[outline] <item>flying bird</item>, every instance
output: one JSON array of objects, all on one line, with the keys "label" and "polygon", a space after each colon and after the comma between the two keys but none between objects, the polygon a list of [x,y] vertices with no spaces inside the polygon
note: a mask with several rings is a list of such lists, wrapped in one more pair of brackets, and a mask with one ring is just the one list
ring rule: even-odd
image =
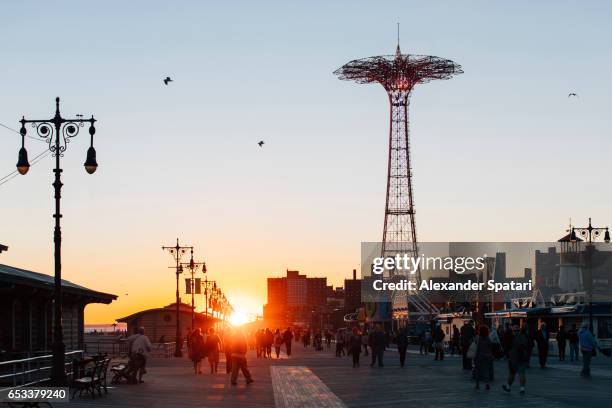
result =
[{"label": "flying bird", "polygon": [[261,142],[260,140],[257,144],[260,146],[258,147],[263,147],[264,143],[263,139]]},{"label": "flying bird", "polygon": [[164,79],[163,80],[164,84],[166,85],[170,84],[168,83],[174,81],[169,77],[168,76]]},{"label": "flying bird", "polygon": [[576,93],[572,92],[568,94],[568,98],[573,96],[574,97],[578,97],[578,95]]}]

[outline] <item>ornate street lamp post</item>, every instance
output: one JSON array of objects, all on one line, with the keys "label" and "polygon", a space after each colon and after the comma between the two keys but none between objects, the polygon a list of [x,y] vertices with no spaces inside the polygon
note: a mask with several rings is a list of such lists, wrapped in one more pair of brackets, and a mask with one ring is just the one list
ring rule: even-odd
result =
[{"label": "ornate street lamp post", "polygon": [[[208,317],[209,301],[211,299],[212,295],[212,293],[209,297],[209,289],[210,287],[214,294],[215,289],[216,290],[217,286],[216,281],[208,280],[207,276],[205,275],[204,287],[205,295],[205,300],[206,304],[205,311],[205,316]],[[206,273],[206,271],[203,272]]]},{"label": "ornate street lamp post", "polygon": [[[192,306],[191,315],[191,330],[194,330],[195,316],[195,300],[194,296],[196,287],[195,286],[195,274],[201,267],[202,272],[206,274],[206,266],[205,262],[195,262],[193,256],[193,250],[191,250],[191,254],[190,261],[186,263],[181,264],[189,270],[191,276],[189,281],[191,297],[191,308]],[[198,294],[202,291],[198,290]]]},{"label": "ornate street lamp post", "polygon": [[609,243],[610,241],[610,233],[608,227],[592,227],[591,218],[588,218],[589,222],[587,227],[573,227],[571,233],[571,239],[576,240],[576,233],[580,234],[583,238],[586,238],[587,242],[585,247],[587,279],[587,284],[586,288],[588,292],[589,300],[589,327],[592,333],[594,331],[593,322],[593,285],[592,262],[593,244],[593,240],[599,238],[603,232],[604,234],[604,242]]},{"label": "ornate street lamp post", "polygon": [[56,97],[56,114],[52,119],[32,120],[27,120],[22,116],[20,133],[22,137],[22,143],[18,156],[17,169],[20,174],[25,175],[29,169],[28,155],[25,147],[26,125],[30,125],[36,129],[37,134],[47,142],[50,150],[55,158],[55,179],[53,185],[55,193],[55,212],[53,216],[55,220],[54,237],[54,310],[53,331],[51,380],[53,385],[62,386],[67,384],[65,369],[65,346],[63,342],[62,315],[62,308],[63,296],[62,292],[61,249],[61,221],[62,215],[60,211],[61,191],[62,186],[60,160],[64,153],[70,140],[78,134],[81,127],[89,123],[90,144],[84,165],[87,173],[91,174],[95,172],[98,166],[96,159],[96,152],[93,146],[93,140],[95,132],[94,125],[96,121],[93,116],[89,119],[78,118],[74,119],[66,119],[61,117],[59,108],[60,98]]},{"label": "ornate street lamp post", "polygon": [[176,246],[172,247],[166,246],[162,246],[162,250],[167,250],[174,258],[176,265],[172,267],[176,270],[176,336],[175,341],[176,343],[174,357],[182,357],[182,341],[180,331],[180,307],[179,284],[179,275],[184,271],[180,262],[182,257],[188,249],[193,251],[193,246],[180,246],[178,237],[176,241]]}]

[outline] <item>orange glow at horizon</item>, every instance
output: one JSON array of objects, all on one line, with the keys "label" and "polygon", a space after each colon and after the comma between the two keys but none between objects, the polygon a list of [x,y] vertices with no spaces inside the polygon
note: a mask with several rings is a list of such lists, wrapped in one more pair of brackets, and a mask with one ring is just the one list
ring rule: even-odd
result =
[{"label": "orange glow at horizon", "polygon": [[251,321],[251,320],[248,315],[244,312],[240,310],[235,310],[232,314],[229,320],[232,325],[236,326],[240,326]]},{"label": "orange glow at horizon", "polygon": [[[116,295],[117,299],[109,304],[88,304],[85,309],[85,324],[112,324],[118,319],[148,309],[164,307],[175,302],[176,278],[171,255],[159,249],[161,245],[171,245],[176,232],[164,230],[155,223],[144,224],[143,229],[128,229],[118,235],[111,229],[104,229],[96,223],[81,221],[84,226],[67,222],[62,251],[62,278],[93,290]],[[278,231],[262,233],[263,228],[246,228],[245,240],[254,244],[241,247],[240,257],[235,252],[235,237],[226,231],[217,235],[215,241],[199,241],[185,234],[179,236],[181,244],[195,246],[195,261],[206,261],[208,279],[216,281],[234,309],[245,313],[250,320],[263,313],[263,306],[267,301],[267,278],[285,276],[286,269],[296,270],[314,277],[327,277],[329,285],[340,286],[358,262],[360,246],[354,243],[328,237],[315,239],[315,230],[308,234],[313,238],[307,242],[287,240],[272,245],[273,237]],[[3,253],[1,263],[53,276],[53,259],[45,250],[49,243],[45,240],[38,246],[26,245],[14,239],[10,251]],[[77,238],[80,227],[92,229],[97,241],[93,245]],[[191,295],[185,294],[185,279],[190,274],[184,273],[179,276],[180,296],[183,303],[191,304]],[[197,311],[204,311],[204,294],[196,294],[195,302]],[[330,247],[335,247],[338,253],[324,252]],[[318,253],[319,257],[311,257],[311,253]],[[204,278],[201,272],[195,277]],[[131,245],[123,245],[127,239]]]}]

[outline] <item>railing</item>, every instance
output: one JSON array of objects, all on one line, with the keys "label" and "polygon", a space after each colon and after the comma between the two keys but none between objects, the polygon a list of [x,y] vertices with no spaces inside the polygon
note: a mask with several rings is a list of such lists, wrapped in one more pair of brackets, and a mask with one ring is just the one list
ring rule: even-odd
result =
[{"label": "railing", "polygon": [[176,343],[174,342],[166,342],[164,343],[153,343],[152,345],[151,356],[154,357],[170,358],[174,355]]},{"label": "railing", "polygon": [[88,355],[98,355],[105,354],[112,358],[125,358],[128,353],[126,339],[115,339],[117,338],[105,339],[101,338],[93,341],[88,338],[84,343],[85,353]]},{"label": "railing", "polygon": [[[48,382],[50,378],[52,355],[45,355],[41,356],[0,362],[0,392],[11,388],[29,386]],[[84,354],[82,350],[74,351],[66,352],[65,367],[66,373],[70,379],[73,373],[73,359],[82,359]]]},{"label": "railing", "polygon": [[[91,340],[85,340],[85,353],[88,355],[96,355],[105,354],[112,358],[127,358],[128,354],[127,343],[126,339],[97,339],[93,341]],[[151,357],[156,357],[169,358],[173,356],[175,349],[175,342],[166,342],[162,343],[152,343]]]}]

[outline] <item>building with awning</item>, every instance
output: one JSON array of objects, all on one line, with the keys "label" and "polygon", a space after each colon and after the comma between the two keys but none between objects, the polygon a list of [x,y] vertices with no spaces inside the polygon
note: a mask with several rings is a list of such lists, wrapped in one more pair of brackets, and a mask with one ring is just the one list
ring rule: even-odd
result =
[{"label": "building with awning", "polygon": [[[7,265],[0,264],[0,359],[7,355],[17,353],[29,354],[49,352],[53,338],[53,308],[54,276],[44,274]],[[100,303],[109,304],[116,299],[116,295],[96,291],[62,279],[63,297],[63,336],[67,351],[82,349],[84,344],[84,312],[85,306],[91,303]]]},{"label": "building with awning", "polygon": [[[515,308],[500,310],[494,312],[486,313],[485,317],[499,323],[505,322],[520,323],[525,322],[530,327],[537,328],[541,322],[545,322],[551,332],[556,332],[559,326],[564,325],[566,330],[570,328],[574,323],[578,328],[584,322],[589,320],[591,306],[586,304],[524,308]],[[592,304],[592,312],[594,324],[594,334],[601,339],[608,339],[612,338],[612,302],[600,302]]]}]

